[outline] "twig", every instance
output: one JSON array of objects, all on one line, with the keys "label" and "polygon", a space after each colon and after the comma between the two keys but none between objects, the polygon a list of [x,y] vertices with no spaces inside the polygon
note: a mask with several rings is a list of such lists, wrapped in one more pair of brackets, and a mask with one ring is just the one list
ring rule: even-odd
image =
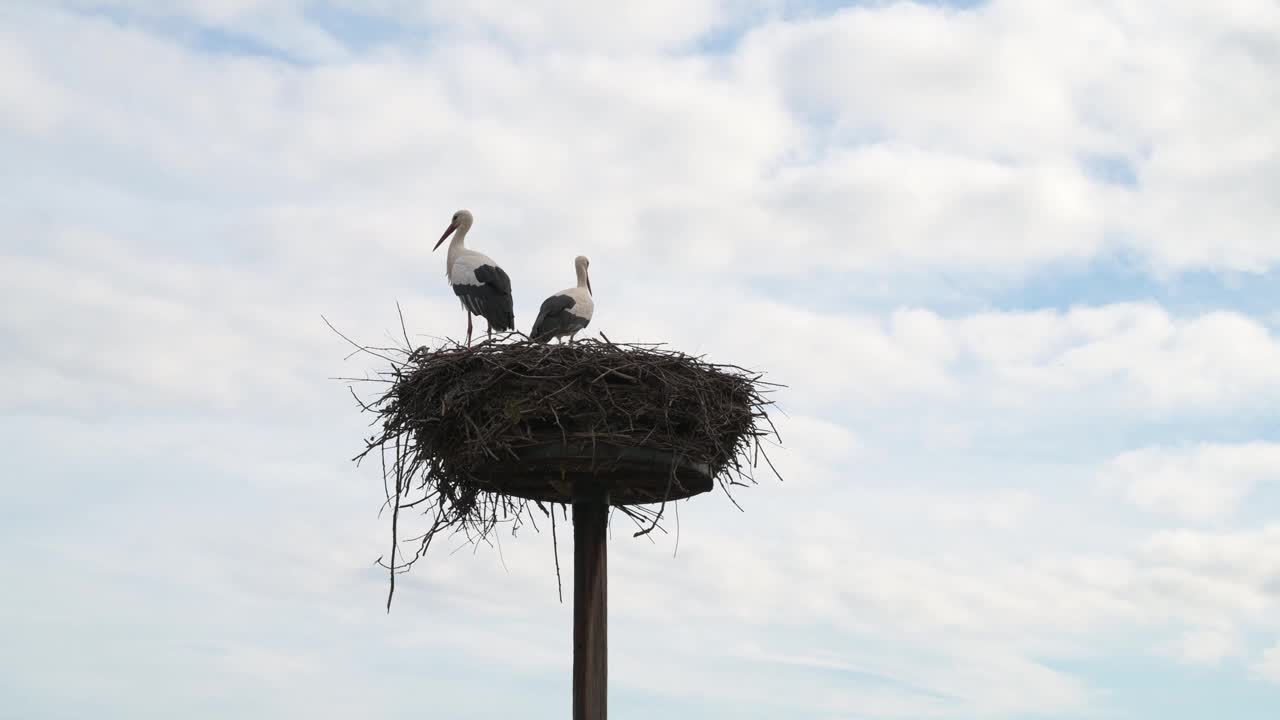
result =
[{"label": "twig", "polygon": [[551,513],[552,524],[551,524],[553,540],[553,552],[557,581],[557,586],[559,601],[563,605],[563,598],[561,576],[560,565],[558,559],[558,541],[556,537],[556,525],[554,511],[554,506]]}]

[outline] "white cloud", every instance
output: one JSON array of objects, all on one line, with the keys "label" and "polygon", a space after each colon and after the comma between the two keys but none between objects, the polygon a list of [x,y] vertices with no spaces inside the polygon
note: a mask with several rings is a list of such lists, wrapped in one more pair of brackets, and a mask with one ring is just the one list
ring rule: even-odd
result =
[{"label": "white cloud", "polygon": [[1241,530],[1215,533],[1189,530],[1164,531],[1153,536],[1146,545],[1146,553],[1167,562],[1224,575],[1233,575],[1246,579],[1247,583],[1266,590],[1280,575],[1280,559],[1275,554],[1276,547],[1280,547],[1280,527],[1269,525],[1259,530]]},{"label": "white cloud", "polygon": [[228,38],[210,39],[208,43],[248,41],[257,46],[309,61],[337,61],[347,56],[345,49],[335,37],[307,20],[305,0],[179,0],[159,4],[142,0],[72,0],[69,5],[122,24],[154,28],[168,21],[190,23],[191,27],[180,28],[178,32],[189,37],[209,29],[228,34]]},{"label": "white cloud", "polygon": [[[1274,185],[1280,132],[1255,123],[1244,132],[1230,118],[1263,117],[1277,99],[1240,76],[1269,76],[1267,53],[1213,54],[1194,67],[1161,49],[1172,36],[1208,53],[1214,38],[1245,32],[1238,17],[1139,14],[1129,7],[1099,4],[1070,9],[996,1],[967,13],[907,3],[855,8],[804,22],[775,22],[753,32],[726,59],[647,54],[655,42],[681,42],[715,25],[721,12],[710,5],[650,6],[630,23],[568,8],[535,15],[493,4],[432,12],[432,24],[490,27],[525,50],[491,44],[488,34],[439,32],[441,44],[420,55],[394,51],[311,67],[285,67],[272,61],[193,54],[106,20],[29,13],[21,17],[34,32],[7,40],[9,51],[31,56],[18,87],[44,86],[49,96],[76,98],[67,110],[180,174],[237,177],[255,186],[324,192],[317,183],[390,209],[441,197],[434,218],[464,201],[525,209],[491,228],[549,234],[556,225],[616,246],[638,243],[660,260],[778,275],[812,270],[950,268],[1009,274],[1064,260],[1081,261],[1131,245],[1159,267],[1265,269],[1280,250],[1260,229],[1280,224],[1262,189]],[[1119,190],[1090,177],[1080,165],[1082,155],[1126,155],[1138,170],[1139,187]],[[187,8],[199,21],[253,26],[243,15],[298,15],[295,2],[224,11]],[[58,104],[37,102],[20,122],[43,128]],[[1265,38],[1274,12],[1255,7],[1247,36]],[[39,33],[75,37],[55,57]],[[632,47],[615,37],[625,27],[634,51],[616,55],[597,51]],[[121,78],[131,78],[129,95],[108,90]],[[815,114],[837,118],[834,131],[812,121]],[[780,251],[785,261],[760,264],[755,258]]]},{"label": "white cloud", "polygon": [[1254,665],[1254,672],[1258,675],[1273,682],[1280,683],[1280,643],[1264,651],[1259,661]]},{"label": "white cloud", "polygon": [[1186,664],[1193,665],[1218,666],[1225,660],[1239,655],[1241,651],[1241,644],[1236,634],[1228,630],[1216,629],[1202,629],[1187,633],[1169,646],[1168,651],[1173,657]]},{"label": "white cloud", "polygon": [[1280,445],[1256,442],[1242,445],[1218,445],[1202,444],[1186,447],[1154,447],[1126,452],[1107,462],[1100,472],[1101,481],[1144,510],[1166,512],[1191,521],[1220,520],[1230,515],[1257,483],[1280,479]]},{"label": "white cloud", "polygon": [[[1255,119],[1276,114],[1280,95],[1262,80],[1275,71],[1280,58],[1263,49],[1280,37],[1280,13],[1266,2],[1237,3],[1230,13],[1206,14],[1193,2],[1173,3],[1168,12],[1151,13],[1131,2],[1062,5],[997,0],[968,13],[911,3],[855,7],[811,22],[773,25],[750,35],[743,54],[749,70],[780,86],[793,104],[835,119],[836,135],[848,142],[887,136],[906,149],[893,155],[896,173],[869,171],[875,181],[849,188],[858,199],[875,187],[903,188],[892,198],[916,210],[916,222],[866,227],[876,242],[904,249],[921,246],[907,257],[925,263],[929,247],[946,259],[995,268],[1090,255],[1114,246],[1118,234],[1156,265],[1176,269],[1203,267],[1256,271],[1272,266],[1280,255],[1280,247],[1265,229],[1280,226],[1280,217],[1261,189],[1273,186],[1280,171],[1280,131]],[[1134,166],[1139,184],[1134,190],[1115,190],[1085,180],[1076,167],[1082,155],[1117,155]],[[956,158],[921,166],[913,146],[929,148],[936,158]],[[849,218],[825,213],[820,220],[842,227]],[[840,68],[840,73],[814,72],[814,68]],[[848,174],[833,173],[827,187]]]},{"label": "white cloud", "polygon": [[13,38],[11,33],[0,32],[0,117],[6,125],[38,137],[50,132],[66,115],[68,99],[46,83],[40,73],[33,68],[34,60]]},{"label": "white cloud", "polygon": [[572,50],[611,52],[660,51],[684,46],[721,23],[720,2],[713,0],[643,2],[638,0],[629,0],[610,5],[588,5],[563,0],[532,6],[501,0],[480,0],[480,2],[428,4],[423,12],[429,19],[462,32],[495,32],[504,41],[519,45],[524,51],[537,50],[554,53]]},{"label": "white cloud", "polygon": [[[999,425],[1010,412],[1039,414],[1048,404],[1090,417],[1114,412],[1145,417],[1186,410],[1222,412],[1230,408],[1263,407],[1280,394],[1280,341],[1261,322],[1231,311],[1179,318],[1152,304],[1118,304],[1058,311],[985,312],[950,318],[919,308],[903,308],[886,318],[852,313],[818,314],[771,302],[750,301],[697,319],[688,331],[690,341],[713,343],[727,354],[748,358],[772,371],[810,401],[899,402],[921,397],[993,410],[974,424]],[[765,326],[778,342],[756,347],[754,331]],[[726,300],[705,297],[710,308]],[[735,310],[741,319],[737,324],[727,320]]]}]

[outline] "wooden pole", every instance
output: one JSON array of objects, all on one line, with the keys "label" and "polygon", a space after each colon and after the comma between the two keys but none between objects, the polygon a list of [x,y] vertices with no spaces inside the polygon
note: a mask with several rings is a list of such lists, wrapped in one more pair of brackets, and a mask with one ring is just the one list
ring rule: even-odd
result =
[{"label": "wooden pole", "polygon": [[606,529],[609,506],[603,496],[575,498],[573,505],[574,548],[573,720],[607,720],[607,546]]}]

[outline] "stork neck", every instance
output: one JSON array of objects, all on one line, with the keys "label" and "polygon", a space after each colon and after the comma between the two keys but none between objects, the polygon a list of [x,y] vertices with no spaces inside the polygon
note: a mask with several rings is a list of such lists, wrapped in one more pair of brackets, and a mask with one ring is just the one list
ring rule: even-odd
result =
[{"label": "stork neck", "polygon": [[587,288],[587,269],[580,265],[575,267],[577,279],[577,287],[582,288]]},{"label": "stork neck", "polygon": [[451,239],[449,247],[452,252],[465,247],[465,238],[469,230],[468,225],[460,225]]},{"label": "stork neck", "polygon": [[447,272],[451,270],[454,262],[460,253],[465,250],[465,236],[470,228],[464,225],[458,227],[450,241],[447,252]]}]

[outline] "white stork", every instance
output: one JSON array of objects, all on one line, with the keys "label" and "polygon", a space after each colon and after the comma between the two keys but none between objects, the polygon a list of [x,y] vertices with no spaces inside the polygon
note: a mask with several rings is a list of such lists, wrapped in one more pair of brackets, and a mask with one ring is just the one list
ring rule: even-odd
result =
[{"label": "white stork", "polygon": [[454,212],[450,224],[433,248],[438,249],[445,239],[457,231],[447,250],[446,276],[454,292],[458,297],[467,316],[467,345],[472,339],[472,314],[485,317],[487,324],[486,335],[491,334],[493,330],[508,331],[514,329],[513,301],[510,280],[506,272],[490,258],[482,253],[466,248],[464,244],[466,235],[473,223],[473,214],[465,209]]},{"label": "white stork", "polygon": [[545,342],[557,337],[568,336],[571,343],[575,335],[589,324],[593,314],[594,305],[588,272],[589,260],[584,256],[577,256],[574,261],[577,278],[577,285],[552,295],[543,302],[531,332],[532,339]]}]

